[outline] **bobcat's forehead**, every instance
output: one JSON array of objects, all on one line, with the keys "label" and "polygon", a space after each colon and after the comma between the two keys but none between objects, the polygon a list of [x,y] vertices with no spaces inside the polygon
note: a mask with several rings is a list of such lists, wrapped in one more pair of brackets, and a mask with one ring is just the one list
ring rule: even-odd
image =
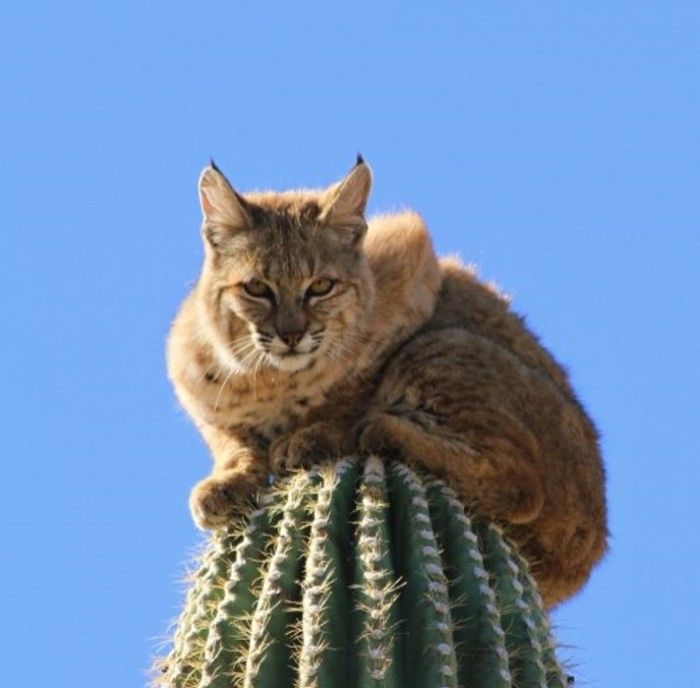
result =
[{"label": "bobcat's forehead", "polygon": [[271,208],[253,205],[254,227],[240,234],[233,245],[227,261],[222,266],[225,270],[244,277],[259,276],[291,290],[298,289],[303,280],[322,273],[326,276],[336,277],[341,276],[352,277],[357,270],[358,252],[342,248],[317,220],[320,210],[319,205],[312,200],[302,204],[292,203]]},{"label": "bobcat's forehead", "polygon": [[271,237],[279,238],[303,236],[316,227],[317,221],[321,211],[319,204],[314,200],[307,199],[303,200],[298,199],[290,200],[281,199],[276,197],[268,198],[264,196],[258,197],[253,194],[245,197],[251,200],[247,206],[250,218],[252,231],[264,233]]}]

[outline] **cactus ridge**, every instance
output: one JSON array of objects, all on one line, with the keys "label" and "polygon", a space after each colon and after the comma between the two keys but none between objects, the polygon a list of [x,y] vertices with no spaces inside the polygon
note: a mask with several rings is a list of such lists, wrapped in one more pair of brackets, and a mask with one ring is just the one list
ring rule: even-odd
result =
[{"label": "cactus ridge", "polygon": [[245,658],[244,686],[264,685],[267,674],[292,684],[290,649],[288,643],[278,641],[287,637],[294,620],[294,611],[286,608],[284,602],[298,597],[298,579],[303,548],[303,529],[305,518],[305,502],[309,496],[309,489],[317,477],[315,473],[300,473],[290,481],[273,551],[269,559],[251,621],[248,637],[248,649]]},{"label": "cactus ridge", "polygon": [[170,688],[325,688],[331,686],[366,688],[456,688],[463,685],[478,688],[563,688],[568,684],[557,657],[546,613],[527,564],[497,525],[470,516],[455,492],[441,481],[399,463],[387,463],[372,455],[366,459],[350,458],[295,473],[262,494],[246,519],[212,534],[186,597],[168,656],[160,662],[161,672],[155,684]]},{"label": "cactus ridge", "polygon": [[450,596],[456,601],[454,612],[457,622],[455,626],[455,642],[458,654],[459,685],[481,685],[500,688],[512,685],[509,661],[498,603],[473,525],[456,493],[440,481],[434,480],[428,484],[428,495],[431,506],[431,515],[441,535],[440,542],[450,582]]},{"label": "cactus ridge", "polygon": [[202,555],[200,568],[190,589],[184,610],[180,617],[174,639],[173,648],[164,669],[166,685],[197,686],[202,663],[205,643],[218,601],[223,597],[223,586],[226,580],[228,566],[232,557],[233,545],[237,538],[234,527],[230,530],[217,532],[213,535],[208,547]]},{"label": "cactus ridge", "polygon": [[299,658],[299,685],[304,688],[331,685],[338,677],[348,675],[348,653],[344,650],[349,646],[348,619],[350,610],[347,592],[349,584],[348,560],[351,536],[350,523],[352,501],[359,472],[359,461],[340,461],[334,469],[327,468],[322,473],[322,481],[313,515],[308,547],[302,601],[302,646]]},{"label": "cactus ridge", "polygon": [[568,685],[563,668],[555,653],[556,646],[552,634],[548,618],[544,611],[544,605],[526,561],[515,548],[509,547],[503,538],[502,531],[492,524],[491,525],[501,538],[505,547],[507,547],[513,563],[518,569],[520,582],[523,589],[523,599],[530,613],[530,617],[534,624],[534,631],[542,654],[541,658],[544,665],[546,676],[544,683],[547,687],[564,688]]},{"label": "cactus ridge", "polygon": [[390,688],[399,685],[395,664],[392,660],[396,639],[396,632],[399,622],[396,604],[401,583],[396,577],[391,558],[389,538],[388,509],[384,465],[374,457],[369,457],[365,464],[359,494],[359,517],[356,523],[357,531],[357,550],[353,590],[355,594],[355,624],[358,647],[357,654],[357,686],[383,686]]},{"label": "cactus ridge", "polygon": [[[262,501],[259,508],[253,511],[247,525],[238,535],[232,559],[229,563],[229,576],[207,637],[198,688],[223,688],[230,685],[231,678],[238,671],[246,646],[246,630],[250,624],[250,618],[257,594],[260,568],[259,563],[266,541],[275,525],[275,515],[268,507],[274,500],[270,497]],[[238,619],[239,623],[230,624],[232,618]]]},{"label": "cactus ridge", "polygon": [[394,492],[396,501],[402,505],[404,510],[401,520],[396,520],[396,538],[406,556],[402,568],[407,583],[402,592],[407,629],[404,649],[408,671],[405,682],[412,676],[418,685],[437,688],[452,688],[457,686],[456,661],[453,636],[453,624],[447,583],[435,534],[433,530],[425,488],[416,474],[403,464],[393,464],[390,475],[390,488]]}]

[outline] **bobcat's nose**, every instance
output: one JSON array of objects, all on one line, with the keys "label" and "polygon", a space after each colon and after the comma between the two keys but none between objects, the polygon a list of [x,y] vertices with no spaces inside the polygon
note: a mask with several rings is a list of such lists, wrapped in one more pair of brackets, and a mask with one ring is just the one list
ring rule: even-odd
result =
[{"label": "bobcat's nose", "polygon": [[305,334],[305,330],[283,331],[277,330],[277,334],[284,344],[288,346],[290,349],[294,349],[299,343]]}]

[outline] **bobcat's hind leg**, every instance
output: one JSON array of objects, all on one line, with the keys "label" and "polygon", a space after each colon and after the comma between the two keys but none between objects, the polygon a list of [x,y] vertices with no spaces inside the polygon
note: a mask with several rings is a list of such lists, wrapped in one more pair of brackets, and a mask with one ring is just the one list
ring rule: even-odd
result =
[{"label": "bobcat's hind leg", "polygon": [[420,413],[395,414],[380,412],[371,414],[362,423],[359,429],[359,443],[362,450],[382,456],[397,458],[430,471],[452,487],[479,513],[514,524],[531,522],[538,516],[542,508],[544,496],[540,480],[520,450],[506,438],[481,436],[478,441],[470,441],[465,434],[452,432],[426,417],[423,423]]}]

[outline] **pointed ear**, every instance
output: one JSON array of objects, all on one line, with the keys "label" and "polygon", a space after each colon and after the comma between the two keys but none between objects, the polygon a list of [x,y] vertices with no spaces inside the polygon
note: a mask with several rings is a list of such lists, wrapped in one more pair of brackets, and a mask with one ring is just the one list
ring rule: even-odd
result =
[{"label": "pointed ear", "polygon": [[241,230],[251,227],[250,217],[246,207],[246,202],[234,189],[225,177],[212,161],[210,165],[204,169],[200,176],[198,186],[200,202],[203,213],[203,233],[206,240],[216,249],[220,248],[226,240]]},{"label": "pointed ear", "polygon": [[358,155],[358,162],[345,178],[324,191],[321,198],[322,211],[319,219],[331,229],[336,232],[341,240],[348,245],[357,245],[363,237],[367,227],[364,217],[364,213],[371,188],[372,180],[371,168]]}]

